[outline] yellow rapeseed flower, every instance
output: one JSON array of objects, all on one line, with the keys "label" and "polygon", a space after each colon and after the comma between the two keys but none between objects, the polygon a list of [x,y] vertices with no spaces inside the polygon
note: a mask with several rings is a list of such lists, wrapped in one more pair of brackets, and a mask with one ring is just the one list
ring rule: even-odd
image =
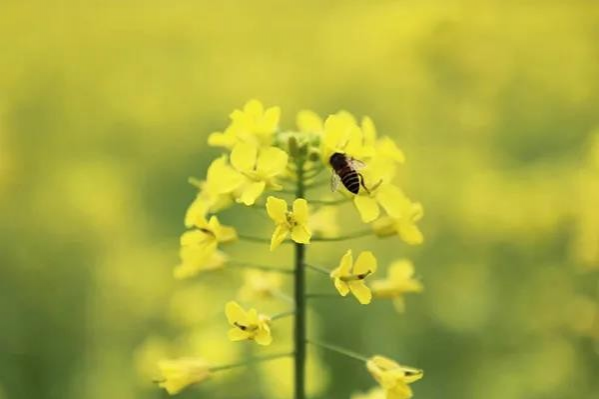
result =
[{"label": "yellow rapeseed flower", "polygon": [[397,311],[403,312],[405,308],[403,295],[409,293],[420,293],[423,289],[422,284],[417,280],[413,278],[414,272],[414,267],[411,261],[403,259],[393,262],[389,268],[387,278],[373,281],[371,285],[372,294],[376,298],[388,298],[392,299]]},{"label": "yellow rapeseed flower", "polygon": [[397,234],[402,240],[408,244],[413,245],[421,244],[424,240],[423,235],[416,223],[423,217],[423,209],[422,204],[411,202],[408,198],[404,197],[395,205],[401,209],[399,217],[383,217],[372,223],[372,227],[375,234],[380,237],[384,237]]},{"label": "yellow rapeseed flower", "polygon": [[405,196],[399,188],[389,183],[379,181],[380,183],[371,188],[369,193],[362,189],[359,194],[354,196],[353,202],[360,215],[361,218],[364,223],[369,223],[379,218],[381,206],[389,216],[396,217],[400,217],[402,209],[400,205]]},{"label": "yellow rapeseed flower", "polygon": [[203,359],[195,358],[180,358],[182,359],[166,360],[160,361],[158,365],[162,378],[158,382],[159,386],[165,389],[171,395],[175,395],[190,385],[199,383],[210,377],[210,370],[208,365]]},{"label": "yellow rapeseed flower", "polygon": [[254,340],[257,344],[266,346],[271,344],[272,338],[269,324],[270,320],[267,316],[259,315],[254,307],[246,312],[236,301],[231,301],[226,304],[225,312],[229,323],[232,327],[228,332],[228,336],[231,341]]},{"label": "yellow rapeseed flower", "polygon": [[372,294],[369,288],[364,282],[365,278],[374,273],[377,268],[377,261],[372,252],[366,250],[360,254],[353,265],[352,251],[348,250],[341,260],[339,267],[332,271],[330,275],[333,278],[335,287],[342,296],[346,296],[350,291],[361,304],[369,304],[372,298]]},{"label": "yellow rapeseed flower", "polygon": [[272,251],[278,247],[286,238],[290,234],[293,241],[297,243],[306,244],[310,243],[311,232],[308,226],[309,214],[307,201],[304,199],[296,199],[293,203],[293,210],[288,212],[288,205],[286,201],[269,195],[267,199],[266,208],[269,216],[275,223],[276,227],[271,239],[270,250]]},{"label": "yellow rapeseed flower", "polygon": [[217,217],[213,215],[208,222],[203,216],[192,221],[196,228],[183,233],[180,239],[181,248],[180,251],[181,262],[175,269],[174,273],[176,278],[185,278],[190,277],[204,270],[214,269],[222,266],[226,259],[225,255],[217,250],[219,244],[233,241],[237,239],[237,234],[234,228],[221,225]]},{"label": "yellow rapeseed flower", "polygon": [[381,386],[385,390],[387,399],[408,399],[413,396],[412,391],[408,384],[417,381],[423,377],[423,371],[419,369],[403,366],[388,358],[381,356],[372,356],[367,363],[367,368],[373,377]]},{"label": "yellow rapeseed flower", "polygon": [[258,299],[270,299],[274,297],[279,293],[283,283],[281,273],[268,272],[257,270],[246,270],[244,276],[244,283],[239,290],[238,295],[239,299],[243,301],[250,301]]},{"label": "yellow rapeseed flower", "polygon": [[232,149],[238,142],[248,143],[260,146],[267,146],[271,144],[273,135],[277,130],[280,117],[280,107],[272,107],[265,109],[263,105],[260,101],[254,99],[247,102],[242,110],[235,110],[230,115],[231,123],[224,132],[215,132],[210,135],[208,139],[208,144],[212,146],[221,147]]},{"label": "yellow rapeseed flower", "polygon": [[324,126],[324,130],[321,142],[321,157],[324,164],[329,165],[329,160],[333,153],[343,153],[350,157],[363,161],[373,155],[374,151],[372,147],[364,145],[364,140],[362,131],[356,122],[355,118],[349,113],[344,111],[342,111],[330,116],[325,121]]},{"label": "yellow rapeseed flower", "polygon": [[238,202],[243,203],[249,206],[254,204],[256,200],[260,197],[266,188],[277,190],[283,188],[277,183],[276,178],[285,174],[288,158],[288,154],[279,148],[273,147],[268,147],[260,148],[254,145],[245,143],[239,143],[233,149],[231,153],[231,164],[235,169],[239,178],[240,184],[231,191]]}]

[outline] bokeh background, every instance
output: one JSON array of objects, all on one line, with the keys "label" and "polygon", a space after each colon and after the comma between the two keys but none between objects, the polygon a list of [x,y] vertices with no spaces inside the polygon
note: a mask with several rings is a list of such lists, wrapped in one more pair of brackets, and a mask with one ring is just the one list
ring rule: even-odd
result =
[{"label": "bokeh background", "polygon": [[[394,137],[409,158],[400,179],[408,194],[425,205],[424,245],[412,248],[390,240],[353,242],[353,249],[375,248],[383,266],[400,257],[413,259],[426,292],[408,297],[406,314],[398,315],[387,301],[361,308],[352,301],[321,301],[313,306],[311,334],[366,354],[383,353],[407,364],[425,368],[425,378],[414,385],[417,398],[599,398],[599,304],[599,6],[593,1],[329,1],[53,1],[1,1],[0,6],[0,398],[165,398],[151,382],[153,359],[166,355],[199,354],[215,362],[226,362],[252,353],[252,346],[228,344],[222,304],[234,296],[240,281],[238,270],[182,282],[172,279],[185,209],[195,195],[187,176],[202,176],[217,150],[205,146],[208,133],[226,127],[228,113],[252,97],[283,108],[282,127],[294,128],[296,112],[307,107],[325,115],[341,109],[373,117],[380,133]],[[180,395],[184,398],[287,398],[289,363],[279,362],[226,373]],[[314,352],[310,374],[312,398],[346,398],[375,384],[360,364],[330,353]],[[321,264],[332,265],[346,247],[320,243],[309,255]],[[240,244],[233,251],[273,261],[266,248]],[[224,217],[232,225],[246,216],[240,210]],[[284,322],[276,337],[284,345],[289,329]],[[314,276],[313,287],[324,290],[330,285]],[[358,218],[349,206],[340,212]]]}]

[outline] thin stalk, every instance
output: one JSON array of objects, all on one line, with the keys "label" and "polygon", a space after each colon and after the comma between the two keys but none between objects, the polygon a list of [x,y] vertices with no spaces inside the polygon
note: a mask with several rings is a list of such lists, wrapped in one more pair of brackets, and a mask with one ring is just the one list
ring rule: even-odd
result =
[{"label": "thin stalk", "polygon": [[230,364],[212,367],[210,369],[211,372],[215,372],[220,371],[231,369],[255,363],[267,361],[285,357],[293,356],[293,352],[287,352],[285,353],[280,353],[251,358],[244,361]]},{"label": "thin stalk", "polygon": [[[249,235],[241,234],[238,233],[237,236],[240,240],[242,240],[250,242],[262,243],[262,244],[266,243],[270,244],[270,240],[269,238],[261,237],[257,237]],[[290,243],[293,241],[285,240],[287,241],[283,241],[283,244]]]},{"label": "thin stalk", "polygon": [[338,205],[346,203],[351,201],[351,198],[347,197],[346,197],[334,200],[308,200],[309,203],[313,205],[330,206]]},{"label": "thin stalk", "polygon": [[[280,299],[289,303],[294,304],[294,299],[290,296],[282,292],[277,290],[272,292],[273,297]],[[290,272],[293,273],[293,272],[294,271]]]},{"label": "thin stalk", "polygon": [[359,238],[371,235],[373,231],[369,229],[367,230],[361,230],[345,235],[334,237],[312,237],[310,242],[331,242],[347,240]]},{"label": "thin stalk", "polygon": [[[306,315],[305,292],[305,276],[304,269],[306,248],[303,244],[295,243],[295,270],[294,293],[296,308],[296,313],[294,327],[294,351],[295,355],[294,364],[294,399],[305,399],[305,373],[306,351]],[[305,193],[304,182],[304,172],[303,168],[304,160],[299,158],[297,164],[297,175],[296,198],[304,198]]]},{"label": "thin stalk", "polygon": [[270,318],[272,321],[284,318],[295,314],[295,310],[291,310],[289,311],[278,313],[270,317]]},{"label": "thin stalk", "polygon": [[317,266],[309,264],[304,264],[305,267],[317,272],[328,276],[330,275],[330,271],[324,268]]},{"label": "thin stalk", "polygon": [[311,344],[328,350],[334,352],[338,353],[359,361],[366,362],[369,360],[366,356],[359,354],[347,349],[334,345],[313,340],[307,340],[307,342]]},{"label": "thin stalk", "polygon": [[227,263],[228,267],[229,266],[244,268],[256,269],[260,270],[273,272],[285,274],[292,274],[294,270],[277,267],[267,266],[256,264],[250,263],[242,261],[232,260]]},{"label": "thin stalk", "polygon": [[346,298],[338,294],[328,293],[307,293],[305,298],[311,299],[315,298],[334,299],[344,299]]}]

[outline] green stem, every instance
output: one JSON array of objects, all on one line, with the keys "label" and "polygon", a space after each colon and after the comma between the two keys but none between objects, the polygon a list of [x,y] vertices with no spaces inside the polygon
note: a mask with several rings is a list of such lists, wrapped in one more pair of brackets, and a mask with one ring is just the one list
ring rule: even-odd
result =
[{"label": "green stem", "polygon": [[338,353],[359,361],[365,362],[369,361],[367,357],[349,350],[338,346],[325,343],[313,340],[307,340],[307,342],[313,345]]},{"label": "green stem", "polygon": [[256,269],[260,270],[273,272],[285,274],[292,274],[294,270],[277,267],[267,266],[241,261],[232,260],[227,263],[228,266],[244,268]]},{"label": "green stem", "polygon": [[372,230],[368,229],[369,230],[361,230],[341,236],[333,237],[312,237],[310,242],[331,242],[347,240],[359,238],[367,236],[372,234]]},{"label": "green stem", "polygon": [[[305,373],[306,351],[306,317],[305,294],[305,273],[304,269],[305,259],[305,245],[297,243],[295,245],[295,270],[294,292],[296,308],[296,314],[294,326],[294,351],[295,355],[294,364],[294,399],[305,399]],[[296,198],[304,198],[305,193],[304,182],[303,159],[299,158],[297,162],[297,177]]]},{"label": "green stem", "polygon": [[308,200],[309,203],[313,205],[333,206],[349,202],[350,202],[352,198],[346,197],[334,200]]},{"label": "green stem", "polygon": [[326,293],[308,293],[307,295],[306,293],[306,298],[310,299],[311,298],[317,298],[336,299],[344,299],[346,298],[338,294]]},{"label": "green stem", "polygon": [[[269,238],[259,237],[252,236],[238,233],[237,235],[238,239],[250,242],[263,243],[261,244],[266,243],[270,244],[270,240]],[[292,241],[288,240],[286,240],[281,243],[284,244],[292,243]]]},{"label": "green stem", "polygon": [[212,367],[210,369],[211,372],[214,372],[226,370],[239,367],[248,365],[254,363],[262,362],[275,359],[292,356],[293,353],[286,352],[288,353],[280,353],[251,358],[244,361],[230,364]]}]

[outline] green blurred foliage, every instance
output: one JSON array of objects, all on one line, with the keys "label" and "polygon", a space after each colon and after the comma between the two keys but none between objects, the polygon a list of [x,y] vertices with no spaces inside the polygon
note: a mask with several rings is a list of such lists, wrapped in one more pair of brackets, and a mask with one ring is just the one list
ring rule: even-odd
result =
[{"label": "green blurred foliage", "polygon": [[[415,248],[372,241],[352,244],[354,249],[374,248],[383,266],[404,255],[413,259],[426,292],[407,298],[407,313],[398,316],[386,301],[362,308],[351,302],[328,301],[314,305],[313,333],[364,353],[383,353],[425,370],[425,378],[413,386],[419,398],[596,398],[599,391],[598,321],[599,219],[599,9],[595,2],[393,1],[280,2],[276,1],[3,1],[0,8],[0,398],[50,398],[163,397],[143,371],[150,358],[194,352],[218,363],[249,354],[246,346],[227,343],[221,303],[234,296],[240,278],[234,270],[184,283],[172,279],[183,215],[195,192],[185,181],[189,175],[202,176],[216,150],[205,147],[207,134],[226,125],[228,112],[254,97],[283,108],[283,127],[292,128],[297,110],[311,108],[323,115],[342,109],[373,117],[380,132],[396,138],[409,158],[400,180],[410,194],[425,205],[425,245]],[[227,373],[180,396],[219,398],[283,397],[279,386],[289,368],[265,366]],[[319,365],[327,374],[312,372],[318,398],[345,398],[374,384],[362,366],[333,354],[321,353]],[[335,246],[313,252],[320,263],[334,263],[346,248]],[[230,213],[228,223],[235,223],[242,213]],[[239,245],[238,255],[256,247]],[[315,290],[330,283],[314,280]],[[264,262],[277,259],[264,251]]]}]

